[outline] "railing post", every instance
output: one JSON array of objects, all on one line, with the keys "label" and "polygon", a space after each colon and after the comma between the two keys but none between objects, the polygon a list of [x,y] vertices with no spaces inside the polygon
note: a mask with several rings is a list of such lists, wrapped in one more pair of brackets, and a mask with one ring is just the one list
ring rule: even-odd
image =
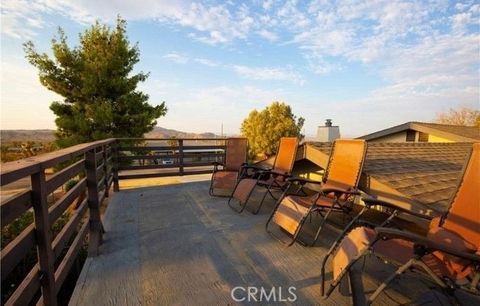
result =
[{"label": "railing post", "polygon": [[184,173],[184,163],[183,158],[184,160],[183,143],[183,139],[179,139],[178,141],[179,149],[179,170],[181,177]]},{"label": "railing post", "polygon": [[95,159],[96,152],[95,148],[85,153],[87,186],[88,200],[89,213],[90,217],[89,222],[89,237],[88,256],[97,256],[99,247],[102,242],[103,227],[100,216],[99,203],[99,195],[97,181],[97,171],[96,173],[97,164],[96,157]]},{"label": "railing post", "polygon": [[40,265],[42,294],[44,305],[57,305],[55,282],[55,269],[54,271],[55,258],[51,244],[52,240],[50,229],[50,224],[48,208],[46,182],[44,170],[43,170],[31,175],[31,181],[33,205],[35,220],[35,232],[37,244],[39,267]]},{"label": "railing post", "polygon": [[118,192],[120,190],[119,187],[118,171],[119,165],[119,142],[120,141],[116,140],[115,141],[112,145],[112,153],[113,157],[112,159],[113,163],[112,167],[113,175],[113,188],[114,192]]},{"label": "railing post", "polygon": [[103,168],[104,174],[104,178],[105,192],[104,190],[105,197],[107,197],[109,196],[108,179],[109,179],[107,173],[108,175],[108,170],[107,157],[108,159],[107,152],[107,145],[103,145],[102,148],[103,164],[104,164]]}]

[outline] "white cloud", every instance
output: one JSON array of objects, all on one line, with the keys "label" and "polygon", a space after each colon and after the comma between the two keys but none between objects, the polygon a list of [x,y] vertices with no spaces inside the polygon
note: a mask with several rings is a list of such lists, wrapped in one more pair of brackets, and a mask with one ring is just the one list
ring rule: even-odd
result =
[{"label": "white cloud", "polygon": [[217,67],[221,65],[221,64],[215,61],[209,60],[211,59],[199,58],[195,58],[194,61],[203,65],[209,66],[212,67]]},{"label": "white cloud", "polygon": [[[302,85],[305,81],[302,73],[305,68],[317,74],[325,75],[340,69],[348,70],[351,64],[360,64],[388,85],[367,94],[362,98],[352,99],[352,109],[363,108],[379,115],[379,122],[385,119],[379,114],[393,110],[401,118],[427,118],[427,114],[447,105],[478,103],[479,44],[480,4],[470,1],[463,3],[430,0],[422,1],[403,1],[391,0],[357,1],[346,0],[332,1],[316,0],[309,2],[290,0],[282,1],[253,1],[248,4],[226,3],[210,1],[206,2],[155,0],[136,1],[50,0],[27,1],[23,0],[3,0],[2,5],[2,34],[23,39],[33,37],[39,29],[47,25],[52,14],[60,14],[81,23],[86,23],[98,18],[105,21],[113,21],[118,13],[128,20],[154,20],[163,24],[185,27],[191,39],[212,45],[257,42],[249,40],[261,38],[278,44],[279,48],[286,46],[300,50],[298,56],[304,59],[304,67],[286,68],[270,67],[250,67],[240,63],[228,65],[192,54],[188,56],[174,52],[167,54],[164,58],[181,64],[194,63],[230,70],[243,77],[255,80],[289,81]],[[217,87],[208,91],[228,97],[228,88]],[[245,88],[235,88],[236,93]]]},{"label": "white cloud", "polygon": [[287,81],[291,81],[302,86],[305,82],[301,74],[297,72],[290,69],[273,68],[251,67],[244,66],[240,65],[236,65],[232,67],[236,73],[243,77],[255,80],[266,80]]},{"label": "white cloud", "polygon": [[177,53],[169,53],[165,55],[162,57],[168,60],[172,61],[179,64],[185,64],[187,63],[189,59],[185,56]]},{"label": "white cloud", "polygon": [[263,9],[268,11],[269,10],[272,8],[274,1],[275,0],[264,0],[262,5]]},{"label": "white cloud", "polygon": [[[218,4],[204,4],[200,2],[178,1],[165,1],[147,0],[140,3],[136,1],[104,1],[82,0],[75,1],[59,0],[32,1],[18,0],[4,0],[2,4],[2,33],[18,38],[31,37],[36,32],[31,27],[42,27],[41,20],[34,19],[43,13],[57,13],[81,23],[92,23],[96,18],[108,22],[114,21],[119,14],[128,20],[153,19],[165,23],[171,23],[190,28],[196,31],[192,36],[200,41],[211,44],[226,43],[236,39],[245,39],[255,21],[250,15],[248,7],[242,6],[238,9],[230,11],[226,5]],[[26,26],[30,22],[30,27]]]},{"label": "white cloud", "polygon": [[36,35],[36,30],[42,27],[45,23],[40,16],[40,14],[49,11],[46,7],[37,3],[33,3],[23,0],[5,0],[1,2],[1,33],[14,38],[24,38],[29,39]]},{"label": "white cloud", "polygon": [[341,66],[337,64],[331,63],[323,58],[322,56],[314,53],[310,54],[308,53],[303,55],[307,62],[307,68],[312,72],[319,75],[324,75],[329,73],[333,71],[341,70]]},{"label": "white cloud", "polygon": [[201,64],[206,66],[213,67],[217,67],[224,66],[220,63],[209,59],[203,58],[192,58],[186,55],[180,53],[172,52],[167,54],[162,57],[170,61],[174,62],[178,64],[186,64],[190,62],[193,62]]},{"label": "white cloud", "polygon": [[279,8],[276,13],[276,17],[278,18],[279,22],[288,28],[302,30],[311,24],[311,21],[307,14],[301,11],[297,6],[297,0],[286,0],[284,5]]},{"label": "white cloud", "polygon": [[266,39],[271,42],[274,42],[278,40],[279,39],[278,35],[274,32],[266,30],[267,29],[263,29],[259,31],[258,30],[258,35]]}]

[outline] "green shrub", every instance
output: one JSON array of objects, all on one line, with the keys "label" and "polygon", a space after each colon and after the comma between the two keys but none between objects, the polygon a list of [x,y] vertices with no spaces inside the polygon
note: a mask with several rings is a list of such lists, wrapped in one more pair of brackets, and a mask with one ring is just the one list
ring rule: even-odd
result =
[{"label": "green shrub", "polygon": [[65,192],[67,192],[73,188],[79,181],[78,179],[73,179],[69,180],[66,184],[65,182],[64,189],[65,187]]}]

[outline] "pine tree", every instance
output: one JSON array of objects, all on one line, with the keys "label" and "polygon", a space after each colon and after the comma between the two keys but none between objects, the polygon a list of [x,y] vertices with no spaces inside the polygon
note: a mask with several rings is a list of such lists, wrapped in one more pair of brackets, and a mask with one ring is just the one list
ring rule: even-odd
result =
[{"label": "pine tree", "polygon": [[137,85],[147,79],[148,73],[132,73],[134,66],[139,60],[140,52],[137,44],[131,46],[126,35],[126,22],[119,17],[115,28],[111,29],[106,25],[97,22],[79,36],[80,40],[80,45],[73,48],[68,47],[67,38],[63,30],[59,28],[58,37],[52,40],[53,60],[45,53],[40,54],[35,49],[34,44],[30,41],[24,44],[27,60],[38,69],[40,81],[42,85],[64,97],[63,101],[56,101],[51,104],[50,108],[56,116],[55,122],[57,126],[56,141],[60,148],[80,143],[112,137],[143,137],[144,133],[151,131],[156,124],[156,119],[166,114],[167,109],[164,102],[156,106],[151,106],[148,102],[149,96],[138,90]]}]

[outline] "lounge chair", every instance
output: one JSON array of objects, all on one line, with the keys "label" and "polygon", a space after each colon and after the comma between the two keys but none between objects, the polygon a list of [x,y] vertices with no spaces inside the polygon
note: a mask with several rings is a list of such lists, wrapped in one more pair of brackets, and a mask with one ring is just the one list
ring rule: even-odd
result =
[{"label": "lounge chair", "polygon": [[215,189],[229,190],[233,190],[239,177],[239,173],[242,166],[246,164],[247,144],[247,138],[227,138],[225,145],[226,149],[224,163],[217,162],[213,162],[214,168],[212,175],[209,191],[210,196],[219,196],[214,193]]},{"label": "lounge chair", "polygon": [[268,194],[276,199],[271,190],[278,189],[283,190],[286,185],[286,179],[291,176],[291,173],[295,159],[299,140],[295,137],[281,137],[278,149],[272,168],[264,168],[253,165],[243,167],[243,176],[238,182],[227,204],[236,212],[240,213],[244,210],[249,200],[252,193],[256,186],[264,187],[266,190],[260,202],[257,207],[252,213],[257,214],[260,210],[265,199]]},{"label": "lounge chair", "polygon": [[[310,245],[314,245],[317,240],[324,225],[332,212],[338,212],[349,215],[352,213],[354,197],[359,194],[357,187],[360,178],[367,149],[367,143],[363,140],[359,140],[339,139],[334,142],[324,177],[322,182],[299,178],[290,178],[288,182],[298,184],[301,192],[306,184],[316,184],[320,186],[320,190],[312,195],[298,193],[287,195],[286,192],[277,204],[266,224],[266,230],[276,239],[290,246],[296,241],[308,216],[317,213],[322,216],[322,220],[318,227],[316,234]],[[290,241],[285,241],[276,236],[269,228],[271,222],[275,223],[291,236]],[[352,218],[351,225],[352,223],[357,218]],[[310,244],[300,241],[305,245]]]},{"label": "lounge chair", "polygon": [[[357,227],[344,237],[337,246],[331,249],[325,257],[322,264],[322,279],[321,290],[324,295],[325,277],[325,267],[328,257],[334,252],[332,260],[333,272],[333,279],[325,297],[329,296],[345,275],[350,272],[352,266],[361,258],[369,254],[373,254],[385,261],[396,264],[399,268],[392,274],[371,294],[366,302],[371,303],[386,287],[396,277],[411,268],[415,267],[417,271],[421,271],[449,294],[454,293],[454,288],[463,287],[479,295],[480,265],[480,143],[475,143],[464,167],[463,174],[451,199],[449,211],[441,217],[431,220],[427,235],[423,236],[413,233],[383,226],[373,228],[365,226]],[[370,206],[377,205],[386,207],[393,211],[389,219],[400,214],[407,214],[422,218],[429,219],[424,215],[418,214],[390,203],[374,199],[364,199],[365,203]],[[356,296],[356,300],[365,300],[365,294],[361,291],[361,297]]]}]

